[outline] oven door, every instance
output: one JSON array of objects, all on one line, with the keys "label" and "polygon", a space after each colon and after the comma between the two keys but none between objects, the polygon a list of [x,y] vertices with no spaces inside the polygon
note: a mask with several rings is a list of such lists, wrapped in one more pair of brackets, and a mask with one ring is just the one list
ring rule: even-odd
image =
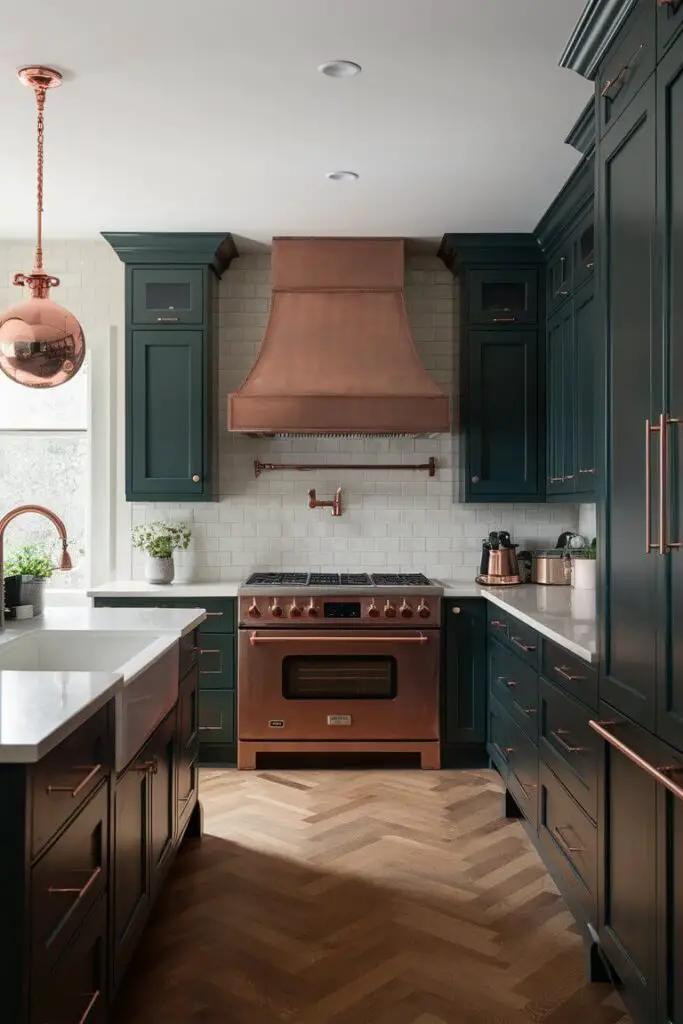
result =
[{"label": "oven door", "polygon": [[243,629],[239,631],[238,668],[238,733],[241,740],[438,740],[439,630],[400,630],[372,631],[335,629],[303,631]]}]

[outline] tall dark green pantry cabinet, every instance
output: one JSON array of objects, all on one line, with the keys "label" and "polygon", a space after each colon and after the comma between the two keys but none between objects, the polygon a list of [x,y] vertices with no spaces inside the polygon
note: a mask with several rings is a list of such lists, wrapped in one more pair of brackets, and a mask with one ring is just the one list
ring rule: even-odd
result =
[{"label": "tall dark green pantry cabinet", "polygon": [[126,498],[130,501],[204,501],[213,499],[215,486],[216,383],[214,337],[214,284],[237,254],[231,235],[222,234],[169,234],[107,233],[103,235],[126,265]]},{"label": "tall dark green pantry cabinet", "polygon": [[683,818],[683,506],[682,427],[683,411],[683,121],[683,6],[675,0],[611,0],[587,5],[562,61],[595,82],[597,193],[597,285],[595,310],[605,401],[605,419],[599,465],[604,474],[604,502],[599,511],[599,607],[601,631],[600,706],[590,725],[600,738],[599,847],[599,937],[636,1024],[683,1024],[683,940],[681,823]]},{"label": "tall dark green pantry cabinet", "polygon": [[459,280],[460,387],[459,392],[460,432],[464,445],[463,471],[459,486],[459,499],[469,502],[506,502],[542,500],[544,496],[545,434],[543,315],[543,255],[535,236],[523,234],[491,235],[465,234],[445,234],[438,254]]}]

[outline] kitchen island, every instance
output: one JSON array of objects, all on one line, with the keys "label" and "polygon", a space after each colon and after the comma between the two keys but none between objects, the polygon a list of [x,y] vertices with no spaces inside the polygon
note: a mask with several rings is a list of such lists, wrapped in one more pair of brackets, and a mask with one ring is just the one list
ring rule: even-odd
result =
[{"label": "kitchen island", "polygon": [[202,608],[169,610],[49,609],[41,619],[19,623],[0,635],[0,819],[3,831],[0,933],[0,983],[3,993],[3,1020],[10,1024],[73,1024],[74,1020],[105,1024],[109,1006],[139,940],[151,908],[184,835],[202,834],[197,782],[197,628],[206,616]]}]

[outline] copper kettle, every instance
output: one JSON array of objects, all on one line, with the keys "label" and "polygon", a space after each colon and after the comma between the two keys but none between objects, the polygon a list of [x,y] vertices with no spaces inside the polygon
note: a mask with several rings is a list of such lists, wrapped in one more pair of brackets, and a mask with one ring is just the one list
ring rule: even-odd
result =
[{"label": "copper kettle", "polygon": [[506,531],[492,531],[487,540],[483,542],[480,575],[491,577],[517,577],[519,571],[516,551],[517,545],[512,544],[510,534]]}]

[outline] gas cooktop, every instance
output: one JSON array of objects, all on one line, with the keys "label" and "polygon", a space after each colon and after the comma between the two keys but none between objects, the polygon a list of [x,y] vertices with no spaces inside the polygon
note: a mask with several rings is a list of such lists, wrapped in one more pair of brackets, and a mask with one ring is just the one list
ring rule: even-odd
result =
[{"label": "gas cooktop", "polygon": [[296,572],[257,572],[250,575],[243,585],[250,587],[364,587],[417,587],[434,586],[434,583],[421,573],[318,573]]}]

